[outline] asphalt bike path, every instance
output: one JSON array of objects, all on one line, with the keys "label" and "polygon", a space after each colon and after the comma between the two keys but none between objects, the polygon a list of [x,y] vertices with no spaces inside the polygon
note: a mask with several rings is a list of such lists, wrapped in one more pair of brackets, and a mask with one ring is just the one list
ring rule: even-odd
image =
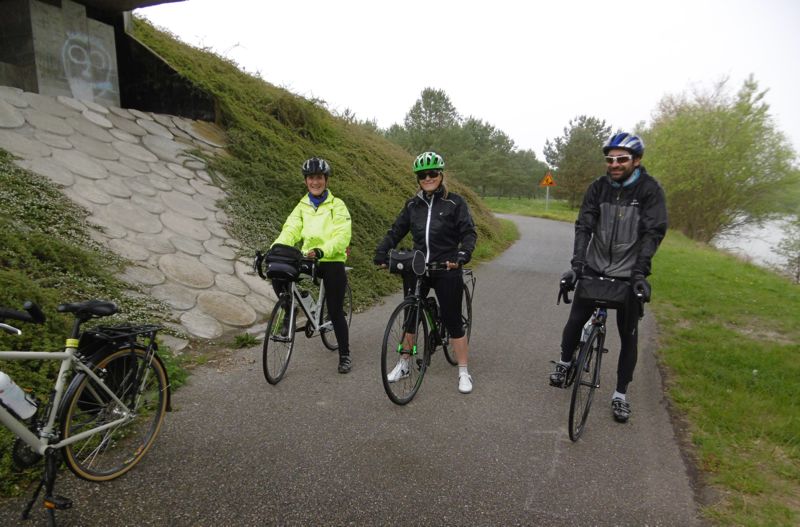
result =
[{"label": "asphalt bike path", "polygon": [[[601,382],[582,439],[572,444],[566,432],[570,391],[550,387],[547,380],[570,306],[556,305],[558,278],[569,263],[574,229],[569,223],[510,216],[518,224],[522,238],[496,260],[477,266],[470,362],[475,388],[469,396],[457,392],[457,369],[436,353],[417,397],[405,407],[395,406],[385,395],[380,378],[380,348],[386,321],[402,296],[394,294],[366,312],[354,315],[350,333],[354,368],[347,376],[336,373],[337,355],[324,348],[319,338],[299,336],[285,378],[276,386],[267,385],[261,370],[261,347],[237,351],[231,359],[195,369],[188,384],[173,395],[173,410],[153,448],[134,470],[114,482],[95,484],[78,480],[65,469],[57,483],[58,493],[73,498],[76,508],[58,513],[59,520],[69,525],[219,525],[700,525],[690,478],[669,418],[655,355],[654,317],[649,312],[641,323],[639,362],[629,392],[634,414],[626,425],[613,422],[610,409],[619,347],[615,324],[611,319]],[[0,525],[16,525],[23,498],[0,503]],[[38,503],[29,525],[44,525],[44,515]]]}]

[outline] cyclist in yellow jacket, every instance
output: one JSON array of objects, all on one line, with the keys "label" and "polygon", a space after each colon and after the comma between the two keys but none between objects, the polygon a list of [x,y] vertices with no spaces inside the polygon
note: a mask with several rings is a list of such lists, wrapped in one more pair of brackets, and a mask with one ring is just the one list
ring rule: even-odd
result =
[{"label": "cyclist in yellow jacket", "polygon": [[345,270],[345,263],[351,238],[351,217],[345,203],[328,189],[328,181],[331,171],[330,164],[322,158],[313,157],[303,162],[302,171],[308,192],[295,207],[288,217],[278,237],[273,243],[293,246],[302,240],[302,252],[306,257],[318,259],[318,273],[322,278],[326,292],[326,306],[330,315],[339,348],[338,373],[348,373],[352,366],[349,347],[349,329],[343,309],[343,304],[347,283],[347,274]]}]

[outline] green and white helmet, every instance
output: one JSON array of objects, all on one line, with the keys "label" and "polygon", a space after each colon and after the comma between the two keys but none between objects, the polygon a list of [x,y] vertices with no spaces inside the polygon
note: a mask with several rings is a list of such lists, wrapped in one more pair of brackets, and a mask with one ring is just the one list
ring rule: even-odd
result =
[{"label": "green and white helmet", "polygon": [[424,152],[417,157],[414,163],[413,167],[414,173],[430,170],[444,170],[445,164],[443,157],[434,152]]}]

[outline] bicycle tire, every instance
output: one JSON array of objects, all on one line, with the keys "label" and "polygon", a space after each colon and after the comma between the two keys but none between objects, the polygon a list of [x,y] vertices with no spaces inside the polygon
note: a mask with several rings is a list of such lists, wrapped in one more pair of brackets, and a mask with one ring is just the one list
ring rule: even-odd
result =
[{"label": "bicycle tire", "polygon": [[599,384],[600,368],[602,356],[603,336],[599,328],[594,325],[587,340],[579,354],[574,383],[573,383],[568,422],[570,439],[574,442],[578,440],[583,432],[590,409],[595,391]]},{"label": "bicycle tire", "polygon": [[[320,334],[322,340],[325,347],[332,351],[338,350],[338,342],[331,324],[331,327],[321,329]],[[347,326],[349,329],[352,318],[352,292],[348,282],[345,291],[343,304],[343,308],[347,322]],[[322,317],[323,324],[330,322],[329,316],[326,303],[323,298],[322,303]]]},{"label": "bicycle tire", "polygon": [[[123,402],[134,412],[134,417],[128,422],[95,434],[64,447],[63,451],[66,464],[75,475],[83,479],[96,482],[112,480],[124,474],[136,465],[147,452],[160,431],[168,403],[168,384],[166,370],[162,361],[157,355],[148,356],[146,348],[137,344],[132,348],[127,345],[118,348],[97,360],[93,370],[114,393]],[[100,386],[94,379],[83,373],[74,377],[66,393],[60,416],[62,438],[66,439],[120,417],[118,405]]]},{"label": "bicycle tire", "polygon": [[291,306],[291,298],[287,296],[282,296],[275,305],[265,333],[262,357],[262,365],[265,378],[269,384],[276,385],[285,375],[292,353],[296,337],[295,326],[297,321],[289,321],[288,332],[284,332],[284,322],[289,313]]},{"label": "bicycle tire", "polygon": [[[429,363],[430,353],[428,329],[426,318],[422,301],[414,298],[409,298],[404,300],[395,308],[388,321],[384,335],[381,353],[381,377],[386,394],[393,403],[404,406],[412,400],[420,388]],[[389,382],[388,375],[394,368],[400,359],[406,333],[405,327],[413,327],[417,345],[411,356],[410,366],[408,375],[394,382]],[[407,317],[412,317],[415,319],[407,325]]]},{"label": "bicycle tire", "polygon": [[[472,321],[472,300],[468,285],[464,284],[463,289],[461,315],[467,341],[469,343],[471,333]],[[449,339],[443,339],[444,344],[443,349],[445,357],[448,363],[454,366],[458,366],[458,362],[449,344]]]}]

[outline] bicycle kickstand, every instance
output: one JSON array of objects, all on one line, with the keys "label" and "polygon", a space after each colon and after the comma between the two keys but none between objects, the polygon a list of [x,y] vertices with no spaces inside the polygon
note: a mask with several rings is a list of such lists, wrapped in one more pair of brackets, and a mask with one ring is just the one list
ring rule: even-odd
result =
[{"label": "bicycle kickstand", "polygon": [[72,500],[66,497],[54,495],[53,491],[57,474],[59,462],[59,455],[57,451],[49,450],[45,453],[45,469],[41,480],[31,499],[28,503],[22,514],[22,520],[28,519],[32,507],[44,486],[45,494],[43,501],[44,508],[47,510],[48,518],[48,525],[51,527],[56,527],[55,516],[55,510],[65,510],[72,507]]}]

